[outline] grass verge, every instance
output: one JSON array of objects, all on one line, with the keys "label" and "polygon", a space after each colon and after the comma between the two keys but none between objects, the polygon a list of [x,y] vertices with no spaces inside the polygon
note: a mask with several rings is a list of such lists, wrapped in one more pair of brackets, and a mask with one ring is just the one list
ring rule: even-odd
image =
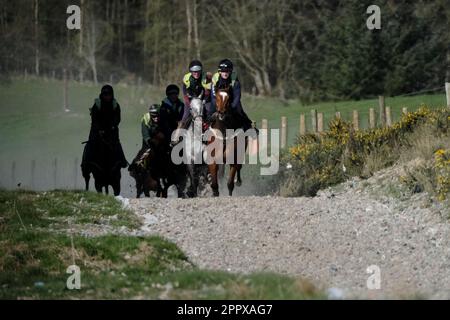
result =
[{"label": "grass verge", "polygon": [[[96,224],[100,227],[107,225],[119,227],[125,226],[129,229],[137,228],[139,223],[131,212],[122,209],[120,204],[112,197],[83,192],[58,191],[42,193],[23,191],[8,191],[0,190],[0,299],[305,299],[324,298],[322,293],[306,281],[296,278],[273,274],[261,273],[247,275],[233,274],[225,272],[201,270],[192,264],[184,254],[175,244],[156,236],[103,235],[86,237],[76,232],[72,234],[66,232],[72,222],[81,225]],[[66,273],[68,267],[74,264],[80,268],[81,290],[70,290],[65,286],[70,274]]]}]

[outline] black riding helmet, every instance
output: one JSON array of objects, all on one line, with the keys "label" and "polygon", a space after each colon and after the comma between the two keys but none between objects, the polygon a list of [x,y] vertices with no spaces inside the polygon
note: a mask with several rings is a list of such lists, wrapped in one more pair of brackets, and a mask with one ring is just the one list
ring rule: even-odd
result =
[{"label": "black riding helmet", "polygon": [[101,100],[104,96],[108,95],[111,95],[113,99],[114,97],[114,91],[112,86],[110,85],[104,85],[101,90],[100,96],[99,96]]},{"label": "black riding helmet", "polygon": [[224,60],[221,60],[218,67],[218,71],[223,72],[232,72],[233,70],[233,64],[231,60],[227,59],[222,59]]},{"label": "black riding helmet", "polygon": [[189,71],[192,72],[201,72],[203,70],[203,66],[201,62],[198,60],[194,60],[190,62],[189,67]]},{"label": "black riding helmet", "polygon": [[171,84],[167,86],[166,91],[166,96],[168,96],[172,94],[174,94],[179,95],[180,91],[180,89],[177,85],[173,84]]},{"label": "black riding helmet", "polygon": [[157,122],[159,117],[160,106],[157,104],[153,104],[149,107],[149,111],[150,117],[152,120]]}]

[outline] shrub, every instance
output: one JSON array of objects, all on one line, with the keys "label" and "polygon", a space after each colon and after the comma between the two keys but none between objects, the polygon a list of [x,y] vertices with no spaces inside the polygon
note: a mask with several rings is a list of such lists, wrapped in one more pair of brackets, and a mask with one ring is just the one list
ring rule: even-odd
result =
[{"label": "shrub", "polygon": [[[431,110],[425,106],[420,109],[402,116],[401,120],[388,127],[381,127],[367,130],[355,131],[351,123],[338,118],[333,119],[329,125],[329,130],[319,134],[308,134],[298,137],[296,143],[282,159],[281,183],[280,194],[284,196],[314,196],[319,189],[342,182],[349,177],[354,176],[366,177],[372,175],[375,171],[394,164],[400,157],[400,149],[411,145],[409,138],[417,128],[428,126],[432,129],[433,135],[438,136],[447,135],[449,131],[450,109]],[[445,187],[448,181],[444,173],[441,173],[440,186],[444,193],[449,191]]]}]

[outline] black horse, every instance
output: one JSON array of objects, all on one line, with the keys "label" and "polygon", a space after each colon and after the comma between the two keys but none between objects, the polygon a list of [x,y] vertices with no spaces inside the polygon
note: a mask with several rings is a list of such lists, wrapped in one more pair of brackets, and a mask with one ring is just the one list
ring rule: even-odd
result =
[{"label": "black horse", "polygon": [[120,185],[121,175],[121,170],[124,166],[122,157],[120,156],[120,152],[123,152],[119,142],[104,136],[99,139],[92,141],[88,141],[85,146],[83,154],[83,161],[81,165],[82,174],[85,180],[85,188],[87,192],[89,189],[89,184],[91,173],[93,176],[96,191],[100,193],[105,189],[105,193],[109,194],[109,186],[111,186],[115,196],[119,196],[121,189]]},{"label": "black horse", "polygon": [[120,193],[121,168],[126,168],[128,164],[122,149],[119,138],[119,126],[121,118],[120,104],[114,99],[114,90],[109,84],[102,87],[99,98],[95,99],[94,105],[90,108],[91,122],[91,128],[88,140],[84,149],[81,167],[82,173],[86,183],[86,190],[89,190],[89,182],[91,174],[94,176],[96,189],[100,194],[104,187],[106,194],[108,194],[108,187],[112,186],[115,195],[118,196]]}]

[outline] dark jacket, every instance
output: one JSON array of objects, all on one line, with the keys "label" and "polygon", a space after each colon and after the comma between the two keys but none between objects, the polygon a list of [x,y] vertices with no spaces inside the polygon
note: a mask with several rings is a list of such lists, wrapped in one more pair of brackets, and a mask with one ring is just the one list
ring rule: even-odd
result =
[{"label": "dark jacket", "polygon": [[99,99],[96,99],[94,105],[90,108],[91,122],[91,129],[90,133],[89,140],[95,140],[99,138],[101,132],[105,135],[109,137],[113,140],[118,141],[119,139],[119,132],[118,127],[120,123],[121,119],[121,112],[119,103],[114,99],[113,99],[112,103],[107,104]]},{"label": "dark jacket", "polygon": [[178,125],[178,122],[182,120],[185,105],[182,101],[178,99],[177,103],[172,103],[167,97],[161,102],[160,115],[160,123],[161,127],[166,135],[166,136],[170,137],[173,131],[177,129]]},{"label": "dark jacket", "polygon": [[212,109],[216,111],[216,97],[215,97],[217,89],[226,87],[232,84],[232,89],[230,93],[231,95],[230,99],[231,103],[231,107],[232,109],[241,113],[242,109],[241,98],[241,87],[239,79],[233,79],[230,77],[227,81],[219,77],[217,80],[217,82],[213,80],[213,82],[211,86],[212,90],[211,91],[211,95]]}]

